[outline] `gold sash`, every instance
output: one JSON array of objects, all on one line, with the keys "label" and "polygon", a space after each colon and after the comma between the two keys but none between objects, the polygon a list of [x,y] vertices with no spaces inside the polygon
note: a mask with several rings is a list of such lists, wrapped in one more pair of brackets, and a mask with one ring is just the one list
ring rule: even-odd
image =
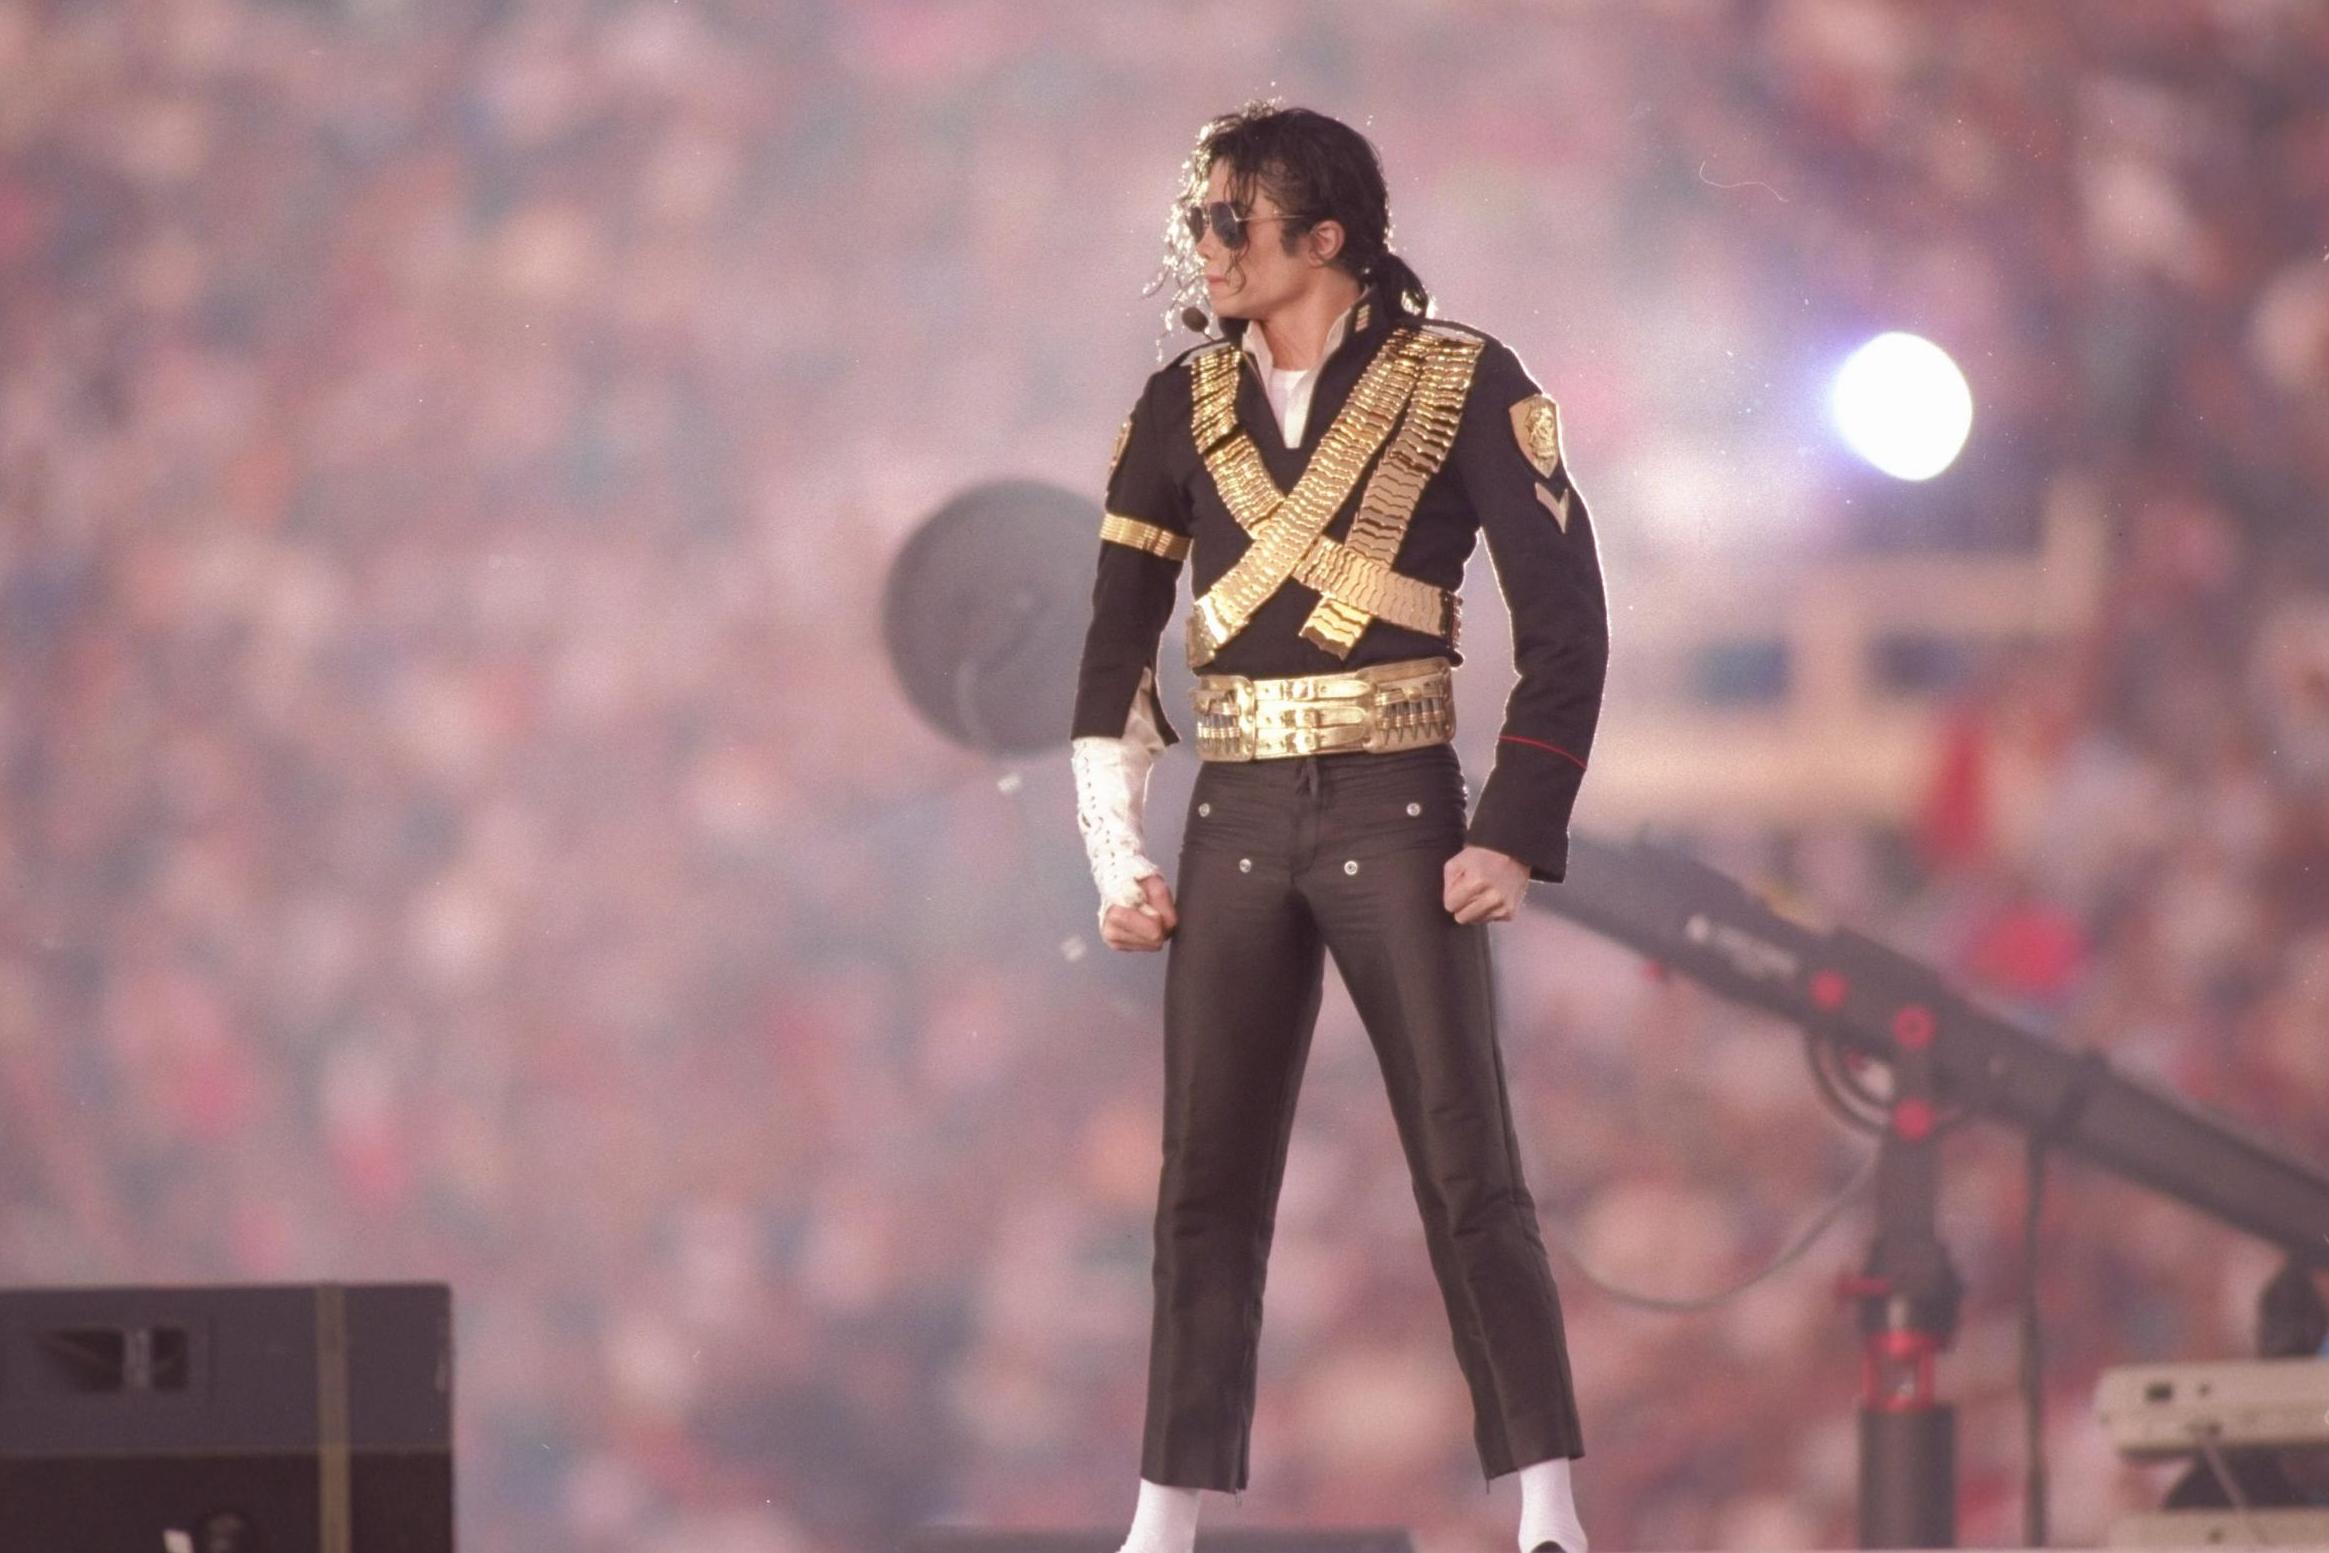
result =
[{"label": "gold sash", "polygon": [[1473,337],[1432,335],[1423,373],[1400,428],[1370,478],[1350,528],[1344,557],[1319,556],[1316,573],[1332,585],[1309,583],[1323,595],[1301,629],[1301,636],[1338,657],[1346,657],[1371,619],[1378,615],[1427,634],[1455,636],[1455,595],[1390,570],[1426,483],[1439,471],[1453,443],[1483,341]]},{"label": "gold sash", "polygon": [[[1300,634],[1337,657],[1344,656],[1375,617],[1454,642],[1460,628],[1456,594],[1390,569],[1424,485],[1442,465],[1454,438],[1482,342],[1474,337],[1402,327],[1386,342],[1357,385],[1291,493],[1281,493],[1235,416],[1240,351],[1225,345],[1194,358],[1193,436],[1226,506],[1253,538],[1245,554],[1198,602],[1189,619],[1189,661],[1194,668],[1209,660],[1290,577],[1322,595]],[[1387,439],[1390,443],[1370,478],[1346,542],[1322,534],[1367,463]]]}]

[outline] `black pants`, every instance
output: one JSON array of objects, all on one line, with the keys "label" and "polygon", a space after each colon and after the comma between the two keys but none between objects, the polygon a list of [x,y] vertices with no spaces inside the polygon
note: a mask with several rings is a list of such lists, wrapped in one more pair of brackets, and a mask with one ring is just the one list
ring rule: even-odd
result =
[{"label": "black pants", "polygon": [[1495,1030],[1488,924],[1458,925],[1443,906],[1443,864],[1463,846],[1467,791],[1451,746],[1391,754],[1350,753],[1203,766],[1192,794],[1176,888],[1179,926],[1167,953],[1164,1155],[1155,1225],[1154,1310],[1141,1476],[1160,1484],[1240,1491],[1246,1484],[1264,1278],[1292,1118],[1321,994],[1324,955],[1331,953],[1377,1052],[1471,1403],[1484,1478],[1582,1450],[1560,1308],[1519,1154]]}]

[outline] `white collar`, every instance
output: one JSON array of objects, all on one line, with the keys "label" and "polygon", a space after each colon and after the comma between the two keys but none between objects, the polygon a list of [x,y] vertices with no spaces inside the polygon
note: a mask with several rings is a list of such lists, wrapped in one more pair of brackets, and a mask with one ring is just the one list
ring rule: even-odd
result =
[{"label": "white collar", "polygon": [[[1366,298],[1363,293],[1359,300],[1341,314],[1330,327],[1322,347],[1318,361],[1311,369],[1288,369],[1293,370],[1314,371],[1325,363],[1348,335],[1360,310],[1366,306]],[[1259,323],[1254,321],[1243,331],[1242,344],[1244,350],[1254,357],[1256,368],[1265,375],[1275,369],[1272,353]]]}]

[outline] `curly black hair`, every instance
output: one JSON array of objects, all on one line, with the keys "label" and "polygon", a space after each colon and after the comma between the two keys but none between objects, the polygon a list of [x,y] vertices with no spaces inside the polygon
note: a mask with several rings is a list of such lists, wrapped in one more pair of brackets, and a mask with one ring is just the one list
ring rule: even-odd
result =
[{"label": "curly black hair", "polygon": [[[1380,287],[1403,312],[1428,317],[1432,298],[1411,267],[1390,249],[1391,229],[1386,182],[1379,153],[1363,134],[1329,115],[1271,100],[1258,100],[1207,121],[1183,165],[1180,190],[1165,223],[1165,258],[1147,294],[1167,289],[1166,326],[1169,331],[1203,296],[1203,267],[1182,216],[1185,205],[1202,200],[1214,165],[1227,162],[1231,202],[1248,208],[1258,187],[1266,190],[1290,219],[1280,224],[1280,240],[1289,254],[1305,232],[1329,218],[1341,224],[1346,238],[1333,263],[1368,285]],[[1224,319],[1220,325],[1232,335],[1241,334],[1244,320]]]}]

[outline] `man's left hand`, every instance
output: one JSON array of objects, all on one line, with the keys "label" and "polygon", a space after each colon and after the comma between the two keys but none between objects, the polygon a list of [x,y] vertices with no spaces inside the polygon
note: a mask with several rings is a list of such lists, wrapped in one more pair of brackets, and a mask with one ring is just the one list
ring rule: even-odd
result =
[{"label": "man's left hand", "polygon": [[1443,904],[1459,923],[1513,920],[1530,881],[1527,865],[1508,855],[1482,846],[1467,845],[1443,866]]}]

